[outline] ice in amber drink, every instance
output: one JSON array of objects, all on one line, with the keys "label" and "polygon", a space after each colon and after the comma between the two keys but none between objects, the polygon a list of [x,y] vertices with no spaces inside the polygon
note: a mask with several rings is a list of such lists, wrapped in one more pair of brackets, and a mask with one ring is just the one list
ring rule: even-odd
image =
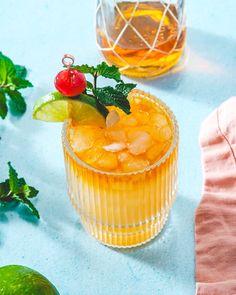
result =
[{"label": "ice in amber drink", "polygon": [[162,229],[165,223],[176,194],[177,164],[178,148],[178,127],[174,115],[164,103],[153,96],[138,90],[134,90],[128,95],[131,107],[131,114],[127,115],[116,107],[109,107],[110,112],[106,119],[106,126],[84,125],[76,123],[72,120],[68,120],[64,123],[62,140],[64,149],[69,195],[74,206],[78,212],[82,223],[88,232],[101,242],[107,245],[117,247],[130,247],[140,245],[154,238]]}]

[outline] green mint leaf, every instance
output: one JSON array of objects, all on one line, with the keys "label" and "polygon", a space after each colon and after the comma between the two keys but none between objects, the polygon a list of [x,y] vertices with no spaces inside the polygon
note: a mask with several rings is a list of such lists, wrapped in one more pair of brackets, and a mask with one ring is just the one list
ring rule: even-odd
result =
[{"label": "green mint leaf", "polygon": [[25,180],[24,178],[18,178],[18,175],[16,171],[12,166],[10,162],[8,162],[9,170],[9,179],[8,179],[4,182],[0,183],[0,205],[13,204],[17,205],[20,203],[24,204],[31,212],[34,215],[38,218],[40,218],[39,213],[29,199],[34,197],[38,194],[38,190],[33,187],[28,185]]},{"label": "green mint leaf", "polygon": [[23,196],[27,198],[31,198],[36,197],[39,191],[33,187],[28,185],[25,180],[24,178],[19,178],[18,181],[18,186],[19,188],[17,193],[19,193],[17,194]]},{"label": "green mint leaf", "polygon": [[19,178],[18,181],[19,187],[21,187],[25,185],[26,183],[25,179],[23,178]]},{"label": "green mint leaf", "polygon": [[80,94],[78,97],[78,99],[83,101],[83,100],[85,101],[95,108],[105,117],[106,117],[109,112],[105,106],[101,104],[97,98],[95,96],[86,94]]},{"label": "green mint leaf", "polygon": [[35,188],[31,186],[29,186],[30,190],[30,194],[29,194],[28,198],[33,198],[37,196],[39,192],[40,191]]},{"label": "green mint leaf", "polygon": [[10,80],[7,86],[7,88],[5,88],[5,90],[6,94],[8,90],[15,91],[16,89],[16,85],[11,82],[13,81]]},{"label": "green mint leaf", "polygon": [[25,113],[26,109],[26,104],[24,99],[20,92],[16,90],[7,90],[7,93],[11,100],[10,105],[12,113],[17,114],[21,114]]},{"label": "green mint leaf", "polygon": [[23,196],[28,197],[30,194],[30,189],[28,185],[26,184],[24,184],[21,188],[20,192]]},{"label": "green mint leaf", "polygon": [[12,79],[12,83],[14,84],[16,89],[22,89],[24,88],[33,87],[32,83],[30,81],[17,77],[16,77]]},{"label": "green mint leaf", "polygon": [[95,67],[87,65],[88,64],[82,64],[84,65],[79,65],[72,67],[75,69],[85,74],[90,74],[94,75],[96,72],[96,71]]},{"label": "green mint leaf", "polygon": [[[8,111],[7,104],[9,104],[10,110],[13,115],[17,115],[25,113],[26,108],[26,104],[23,97],[17,90],[25,88],[32,87],[33,86],[30,81],[26,80],[27,71],[25,67],[20,65],[14,65],[11,59],[4,55],[0,51],[0,90],[1,94],[0,101],[0,118],[4,119],[6,116]],[[8,95],[10,99],[6,101],[6,97],[3,93]]]},{"label": "green mint leaf", "polygon": [[12,166],[10,162],[8,162],[9,170],[9,183],[11,192],[16,193],[17,193],[20,187],[20,185],[17,172],[16,171]]},{"label": "green mint leaf", "polygon": [[24,196],[24,197],[28,198],[32,198],[36,197],[39,191],[33,187],[26,184],[24,184],[21,189],[21,191]]},{"label": "green mint leaf", "polygon": [[119,69],[115,66],[114,65],[110,66],[107,63],[103,62],[101,64],[97,65],[96,70],[97,70],[97,74],[106,78],[113,79],[118,82],[121,81]]},{"label": "green mint leaf", "polygon": [[117,84],[115,88],[117,88],[115,89],[123,93],[125,95],[123,96],[128,96],[129,92],[134,89],[137,85],[138,84],[128,83],[121,83]]},{"label": "green mint leaf", "polygon": [[17,201],[25,205],[31,212],[31,213],[39,219],[40,219],[40,216],[38,211],[35,207],[31,202],[30,200],[25,197],[21,197],[16,194],[14,194],[12,198]]},{"label": "green mint leaf", "polygon": [[101,103],[102,104],[106,106],[112,106],[110,105],[116,106],[123,110],[125,113],[129,114],[130,112],[130,105],[128,100],[126,96],[121,92],[114,88],[110,86],[106,87],[100,88],[97,88],[95,91],[94,89],[94,93],[98,98]]},{"label": "green mint leaf", "polygon": [[6,198],[6,196],[10,193],[10,189],[9,180],[7,180],[1,183],[0,184],[0,200],[4,198]]},{"label": "green mint leaf", "polygon": [[0,86],[8,83],[8,79],[14,76],[16,73],[15,67],[11,59],[4,55],[0,52]]},{"label": "green mint leaf", "polygon": [[[136,84],[130,83],[124,83],[121,78],[121,75],[118,68],[114,65],[110,66],[105,62],[103,62],[94,67],[86,64],[73,66],[72,68],[80,71],[85,74],[91,74],[94,79],[94,86],[91,82],[87,81],[86,89],[83,94],[84,94],[95,99],[96,103],[94,106],[98,109],[103,116],[107,116],[108,112],[109,112],[106,106],[114,106],[118,107],[128,114],[130,113],[130,105],[127,97],[130,91],[136,87]],[[100,75],[105,78],[116,80],[117,84],[114,88],[110,86],[101,88],[97,88],[97,79]]]},{"label": "green mint leaf", "polygon": [[102,115],[106,118],[106,116],[107,116],[109,112],[107,108],[97,100],[96,105],[96,107]]},{"label": "green mint leaf", "polygon": [[87,81],[86,88],[90,90],[93,90],[94,88],[93,84],[91,82]]},{"label": "green mint leaf", "polygon": [[25,66],[17,65],[15,65],[16,77],[23,79],[25,79],[27,75],[27,70]]},{"label": "green mint leaf", "polygon": [[4,92],[2,91],[0,91],[0,116],[2,119],[6,119],[5,118],[7,114],[8,110],[6,99],[6,96]]}]

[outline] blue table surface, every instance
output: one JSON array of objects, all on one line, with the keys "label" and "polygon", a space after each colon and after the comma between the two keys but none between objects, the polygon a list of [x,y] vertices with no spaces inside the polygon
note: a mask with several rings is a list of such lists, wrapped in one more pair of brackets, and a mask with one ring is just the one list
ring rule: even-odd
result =
[{"label": "blue table surface", "polygon": [[66,182],[60,136],[61,125],[38,122],[31,119],[32,106],[39,97],[53,89],[53,80],[55,75],[61,68],[60,59],[65,52],[75,54],[78,63],[96,64],[102,59],[95,45],[94,22],[95,0],[80,1],[72,0],[65,1],[49,0],[34,1],[28,0],[0,0],[0,51],[8,55],[17,63],[26,65],[30,70],[29,78],[35,86],[32,90],[26,90],[28,112],[20,119],[9,116],[7,120],[0,122],[0,180],[7,176],[7,161],[10,160],[20,173],[32,184],[41,191],[35,203],[41,214],[41,219],[38,223],[21,208],[15,211],[0,211],[0,265],[11,264],[21,264],[34,268],[49,278],[63,295],[86,295],[90,294],[135,295],[157,294],[164,295],[190,295],[195,293],[194,270],[194,212],[200,200],[202,176],[198,137],[200,125],[207,114],[223,101],[236,93],[236,45],[235,16],[236,4],[235,0],[210,0],[186,1],[186,9],[188,20],[188,58],[186,66],[182,71],[151,81],[138,81],[138,88],[151,92],[165,101],[176,114],[180,127],[179,188],[177,198],[165,229],[154,241],[140,248],[128,250],[116,250],[103,246],[85,233],[67,196]]}]

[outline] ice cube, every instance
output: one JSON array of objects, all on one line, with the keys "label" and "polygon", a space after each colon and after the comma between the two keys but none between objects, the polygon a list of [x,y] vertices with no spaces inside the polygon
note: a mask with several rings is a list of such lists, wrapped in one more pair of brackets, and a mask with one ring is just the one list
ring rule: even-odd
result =
[{"label": "ice cube", "polygon": [[170,140],[172,136],[172,131],[170,127],[169,126],[165,126],[165,127],[160,128],[157,133],[156,137],[157,137],[159,142],[166,142]]},{"label": "ice cube", "polygon": [[156,144],[152,146],[147,150],[146,155],[147,159],[151,161],[152,162],[159,160],[163,154],[165,150],[165,146],[164,144],[160,144],[156,143]]},{"label": "ice cube", "polygon": [[69,138],[70,136],[70,142],[72,147],[75,152],[80,152],[84,150],[86,150],[92,147],[97,137],[101,132],[102,131],[98,128],[93,128],[85,126],[76,126],[78,127],[71,128]]},{"label": "ice cube", "polygon": [[129,116],[125,116],[122,121],[123,125],[130,127],[130,126],[132,127],[137,125],[138,123],[137,119],[133,116],[131,115],[127,115]]},{"label": "ice cube", "polygon": [[109,152],[104,152],[101,157],[100,157],[96,163],[100,169],[105,170],[113,170],[117,168],[118,164],[117,157],[115,153]]},{"label": "ice cube", "polygon": [[145,131],[135,131],[129,134],[129,140],[128,149],[132,155],[138,155],[146,152],[149,147],[151,146],[152,142],[152,141],[151,137],[149,133]]},{"label": "ice cube", "polygon": [[110,152],[118,152],[124,150],[126,148],[126,144],[125,143],[121,143],[117,142],[119,143],[113,143],[109,145],[103,146],[103,149]]},{"label": "ice cube", "polygon": [[149,162],[148,160],[142,159],[138,159],[134,157],[130,160],[122,162],[122,171],[125,172],[131,172],[135,171],[142,170],[148,167],[150,163]]},{"label": "ice cube", "polygon": [[127,138],[126,140],[126,134],[124,130],[110,130],[110,129],[105,132],[106,137],[108,137],[111,141],[118,142],[126,142]]},{"label": "ice cube", "polygon": [[150,120],[150,124],[151,126],[162,127],[168,125],[168,123],[167,119],[164,114],[160,113],[154,113],[156,114],[152,114]]},{"label": "ice cube", "polygon": [[164,126],[160,128],[159,128],[155,126],[150,126],[150,133],[153,139],[158,142],[166,142],[170,140],[171,140],[172,135],[172,131],[171,127],[167,125],[168,126]]},{"label": "ice cube", "polygon": [[139,104],[143,101],[142,100],[138,98],[134,98],[136,99],[133,99],[133,102],[138,105]]},{"label": "ice cube", "polygon": [[118,161],[122,163],[122,162],[129,161],[129,160],[132,161],[133,159],[133,157],[127,152],[123,152],[125,151],[121,152],[118,154]]},{"label": "ice cube", "polygon": [[109,112],[106,118],[106,124],[107,128],[109,128],[113,126],[120,121],[120,117],[117,111],[115,110],[113,110]]},{"label": "ice cube", "polygon": [[121,170],[124,172],[129,172],[141,170],[146,168],[151,163],[146,159],[141,159],[136,157],[132,155],[128,152],[127,151],[123,151],[118,154],[118,161],[120,162],[121,166]]},{"label": "ice cube", "polygon": [[136,114],[134,114],[139,123],[143,125],[148,123],[150,119],[150,117],[149,113],[141,110],[139,110],[134,113]]},{"label": "ice cube", "polygon": [[93,146],[93,147],[85,151],[79,155],[81,159],[81,160],[85,161],[87,164],[92,166],[96,168],[100,168],[97,164],[97,162],[102,156],[105,152],[102,148],[97,146]]}]

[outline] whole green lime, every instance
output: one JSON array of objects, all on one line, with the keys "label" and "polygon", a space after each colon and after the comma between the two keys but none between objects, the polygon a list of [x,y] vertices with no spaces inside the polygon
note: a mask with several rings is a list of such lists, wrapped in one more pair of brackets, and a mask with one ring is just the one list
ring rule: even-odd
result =
[{"label": "whole green lime", "polygon": [[54,285],[45,277],[39,273],[27,267],[18,265],[7,265],[9,266],[0,267],[0,295],[59,295],[59,293],[56,289]]}]

